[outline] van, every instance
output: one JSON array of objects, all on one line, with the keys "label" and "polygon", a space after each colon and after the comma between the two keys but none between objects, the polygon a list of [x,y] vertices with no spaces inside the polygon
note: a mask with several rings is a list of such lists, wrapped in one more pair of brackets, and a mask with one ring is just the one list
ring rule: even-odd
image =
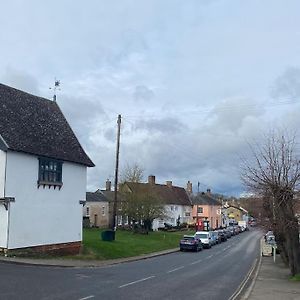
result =
[{"label": "van", "polygon": [[197,231],[194,236],[199,239],[200,239],[202,243],[204,248],[211,248],[213,244],[212,233],[213,232],[207,231]]}]

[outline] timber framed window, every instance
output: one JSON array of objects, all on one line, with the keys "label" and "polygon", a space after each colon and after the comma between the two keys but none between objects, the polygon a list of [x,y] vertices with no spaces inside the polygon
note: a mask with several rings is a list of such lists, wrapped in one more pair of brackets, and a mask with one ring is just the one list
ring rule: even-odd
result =
[{"label": "timber framed window", "polygon": [[58,160],[47,158],[39,158],[39,164],[38,183],[38,187],[42,184],[44,188],[46,185],[50,187],[49,188],[54,185],[54,190],[58,185],[59,189],[60,189],[63,184],[62,181],[62,166],[63,162]]}]

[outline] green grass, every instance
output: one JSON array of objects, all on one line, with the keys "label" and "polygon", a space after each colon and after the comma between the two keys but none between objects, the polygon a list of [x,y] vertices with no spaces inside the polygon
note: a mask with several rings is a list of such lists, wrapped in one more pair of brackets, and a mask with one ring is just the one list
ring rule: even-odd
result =
[{"label": "green grass", "polygon": [[101,260],[121,258],[136,256],[150,253],[175,248],[179,246],[179,241],[184,234],[192,234],[192,231],[164,232],[150,232],[148,235],[135,233],[128,231],[116,230],[116,240],[111,242],[101,240],[101,234],[102,230],[96,229],[84,229],[83,234],[83,249],[82,254],[71,258],[86,259],[94,259]]},{"label": "green grass", "polygon": [[296,275],[291,277],[290,280],[293,281],[300,281],[300,273],[296,274]]}]

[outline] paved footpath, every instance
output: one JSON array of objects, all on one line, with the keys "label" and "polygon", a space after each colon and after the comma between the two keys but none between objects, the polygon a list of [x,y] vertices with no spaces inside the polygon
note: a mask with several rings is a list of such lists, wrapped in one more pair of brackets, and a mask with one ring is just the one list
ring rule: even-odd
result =
[{"label": "paved footpath", "polygon": [[272,257],[262,257],[261,263],[255,283],[252,291],[247,299],[252,300],[300,300],[300,282],[292,281],[289,280],[290,273],[288,268],[284,264],[281,259],[279,255],[277,255],[275,264]]}]

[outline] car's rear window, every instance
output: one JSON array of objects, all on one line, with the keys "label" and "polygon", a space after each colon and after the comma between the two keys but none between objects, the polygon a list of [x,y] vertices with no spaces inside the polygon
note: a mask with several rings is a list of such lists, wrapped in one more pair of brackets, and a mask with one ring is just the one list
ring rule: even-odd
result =
[{"label": "car's rear window", "polygon": [[193,240],[195,238],[193,237],[185,237],[182,239],[187,240]]},{"label": "car's rear window", "polygon": [[207,238],[208,236],[208,234],[203,234],[205,233],[201,234],[197,234],[195,235],[199,238]]}]

